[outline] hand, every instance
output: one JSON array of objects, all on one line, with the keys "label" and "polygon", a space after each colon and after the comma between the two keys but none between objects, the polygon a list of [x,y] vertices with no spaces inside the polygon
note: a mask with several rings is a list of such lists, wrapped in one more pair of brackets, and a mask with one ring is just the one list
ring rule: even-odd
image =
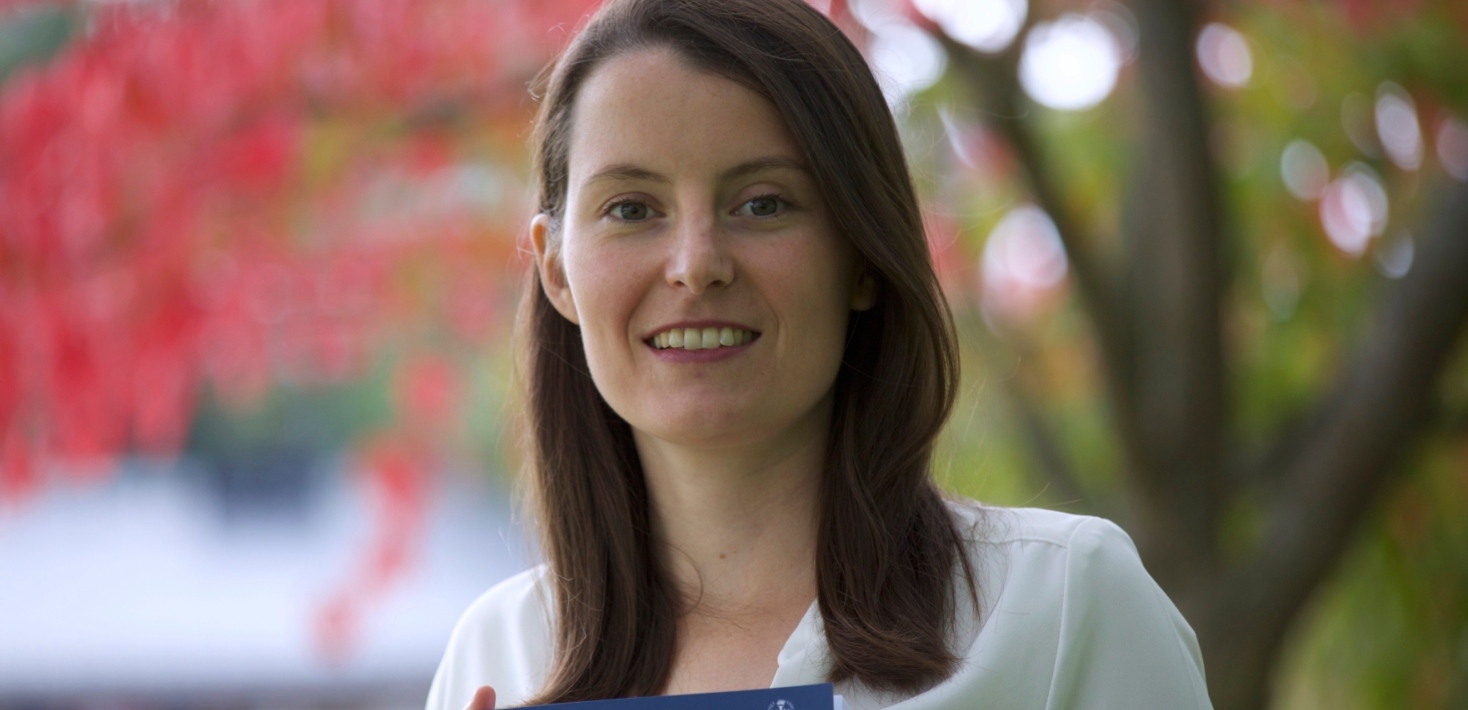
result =
[{"label": "hand", "polygon": [[481,686],[476,692],[473,698],[465,710],[495,710],[495,705],[496,697],[494,689],[489,686]]}]

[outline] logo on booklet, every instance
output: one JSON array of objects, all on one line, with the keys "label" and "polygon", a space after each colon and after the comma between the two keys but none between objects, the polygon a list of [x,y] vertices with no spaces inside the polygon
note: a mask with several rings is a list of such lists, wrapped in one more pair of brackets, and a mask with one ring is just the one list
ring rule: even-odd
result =
[{"label": "logo on booklet", "polygon": [[794,710],[795,707],[793,703],[783,699],[779,699],[769,705],[767,710]]}]

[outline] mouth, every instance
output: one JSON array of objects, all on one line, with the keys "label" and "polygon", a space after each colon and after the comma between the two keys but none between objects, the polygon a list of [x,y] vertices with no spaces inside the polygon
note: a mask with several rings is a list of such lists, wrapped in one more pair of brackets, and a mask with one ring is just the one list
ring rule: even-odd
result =
[{"label": "mouth", "polygon": [[644,342],[655,349],[709,350],[724,347],[735,347],[752,342],[760,336],[758,332],[737,328],[723,327],[686,328],[676,327],[658,333]]}]

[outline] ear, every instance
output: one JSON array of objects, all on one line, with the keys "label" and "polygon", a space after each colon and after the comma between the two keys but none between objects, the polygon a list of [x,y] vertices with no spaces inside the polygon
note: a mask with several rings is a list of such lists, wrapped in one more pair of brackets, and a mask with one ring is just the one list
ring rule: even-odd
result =
[{"label": "ear", "polygon": [[571,323],[579,325],[576,306],[562,264],[560,247],[554,231],[554,221],[551,216],[542,213],[536,215],[531,221],[531,238],[535,254],[536,265],[544,293],[559,313]]},{"label": "ear", "polygon": [[852,293],[850,304],[851,311],[865,311],[870,309],[876,304],[877,294],[877,279],[873,273],[864,266],[858,271]]}]

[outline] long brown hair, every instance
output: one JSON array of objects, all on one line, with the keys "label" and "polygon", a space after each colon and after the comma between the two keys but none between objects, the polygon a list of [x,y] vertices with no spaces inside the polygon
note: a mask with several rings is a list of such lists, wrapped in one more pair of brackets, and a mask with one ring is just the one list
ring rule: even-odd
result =
[{"label": "long brown hair", "polygon": [[[876,307],[853,315],[838,380],[822,478],[816,573],[819,606],[832,661],[830,681],[857,680],[875,689],[915,693],[951,675],[959,661],[948,639],[960,599],[976,600],[976,588],[960,530],[930,476],[933,446],[953,404],[959,371],[952,322],[927,252],[919,208],[893,118],[864,58],[835,25],[801,0],[613,0],[594,15],[552,66],[539,109],[534,137],[540,211],[559,226],[565,209],[572,111],[578,89],[595,68],[610,57],[647,47],[671,48],[688,66],[739,82],[767,98],[783,117],[808,161],[838,231],[850,241],[879,286]],[[653,538],[649,498],[630,428],[603,400],[589,374],[579,328],[556,313],[533,271],[522,304],[520,323],[533,496],[554,589],[554,663],[538,703],[657,694],[664,687],[674,657],[680,600]],[[960,595],[954,579],[966,579],[968,595]]]}]

